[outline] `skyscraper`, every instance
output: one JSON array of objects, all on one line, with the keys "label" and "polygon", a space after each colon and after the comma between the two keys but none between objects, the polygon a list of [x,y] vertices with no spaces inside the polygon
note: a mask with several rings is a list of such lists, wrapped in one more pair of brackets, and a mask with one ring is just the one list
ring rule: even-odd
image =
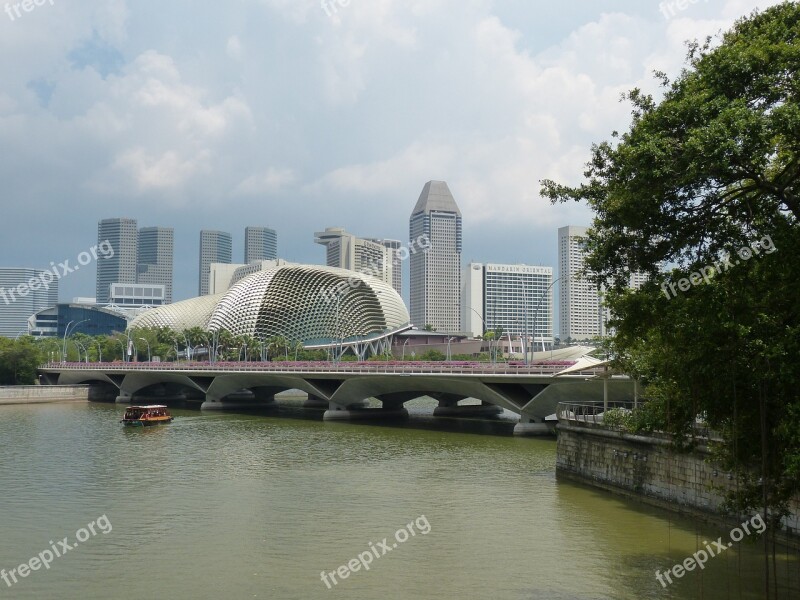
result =
[{"label": "skyscraper", "polygon": [[559,301],[560,313],[560,335],[562,339],[584,340],[593,338],[602,334],[603,312],[601,308],[600,295],[597,286],[579,275],[585,264],[585,240],[587,233],[587,227],[567,226],[558,229],[558,244],[560,287]]},{"label": "skyscraper", "polygon": [[393,279],[392,262],[392,250],[378,240],[359,238],[341,228],[331,227],[322,232],[315,233],[315,242],[326,247],[326,262],[327,266],[352,270],[363,274],[370,275],[391,284]]},{"label": "skyscraper", "polygon": [[137,220],[128,218],[111,218],[98,221],[98,247],[107,240],[113,250],[113,256],[97,261],[96,292],[96,300],[98,304],[105,304],[109,302],[111,283],[137,283],[137,259],[138,243]]},{"label": "skyscraper", "polygon": [[389,250],[388,259],[391,265],[391,280],[386,282],[391,284],[395,291],[402,296],[402,266],[401,249],[404,247],[401,241],[397,240],[374,238],[365,238],[369,241],[381,244]]},{"label": "skyscraper", "polygon": [[274,260],[278,258],[277,243],[277,232],[273,229],[262,227],[245,227],[245,246],[244,263],[248,264],[255,261],[268,260]]},{"label": "skyscraper", "polygon": [[164,303],[172,303],[173,275],[174,233],[173,228],[153,227],[140,228],[138,235],[137,283],[142,284],[164,285]]},{"label": "skyscraper", "polygon": [[420,329],[428,325],[439,331],[457,332],[461,325],[461,274],[462,222],[461,213],[446,183],[442,181],[431,181],[426,183],[411,215],[409,225],[410,243],[417,247],[420,239],[427,238],[428,246],[424,251],[410,252],[410,314],[412,323]]},{"label": "skyscraper", "polygon": [[212,262],[219,263],[232,263],[232,238],[230,233],[218,231],[202,230],[200,234],[199,271],[199,296],[209,295],[209,281],[210,265]]},{"label": "skyscraper", "polygon": [[60,273],[57,267],[53,272],[27,268],[0,268],[0,336],[13,338],[28,332],[28,320],[34,313],[58,304],[58,279]]}]

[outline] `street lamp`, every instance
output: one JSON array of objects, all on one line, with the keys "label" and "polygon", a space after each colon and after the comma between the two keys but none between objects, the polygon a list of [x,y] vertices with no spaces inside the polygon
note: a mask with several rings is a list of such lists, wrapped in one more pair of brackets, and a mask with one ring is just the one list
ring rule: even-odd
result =
[{"label": "street lamp", "polygon": [[183,336],[187,346],[187,360],[191,361],[192,351],[191,345],[189,343],[188,338],[184,332]]},{"label": "street lamp", "polygon": [[404,359],[405,348],[408,343],[410,340],[410,338],[407,338],[403,344],[402,349],[402,353],[401,360],[405,360]]},{"label": "street lamp", "polygon": [[84,362],[88,363],[88,352],[85,347],[76,340],[72,339],[73,342],[77,347],[79,349],[78,354],[78,361],[80,364],[81,360],[80,350],[83,350],[86,356],[86,361]]},{"label": "street lamp", "polygon": [[146,342],[148,353],[148,363],[152,362],[151,355],[151,351],[150,347],[149,342],[146,338],[141,337],[137,339],[139,339]]},{"label": "street lamp", "polygon": [[102,363],[102,349],[99,340],[95,340],[98,350],[98,362]]},{"label": "street lamp", "polygon": [[[479,313],[472,307],[468,307],[481,319],[483,326],[484,337],[489,330],[489,329],[483,316]],[[489,339],[490,343],[489,349],[490,353],[490,359],[492,356],[492,343],[493,339]],[[493,362],[496,362],[496,352],[493,358]]]},{"label": "street lamp", "polygon": [[123,362],[126,362],[125,358],[126,354],[126,350],[125,346],[120,338],[115,338],[118,343],[120,343],[122,351],[122,358]]},{"label": "street lamp", "polygon": [[70,328],[75,323],[75,328],[82,323],[87,321],[90,319],[85,319],[77,322],[73,321],[75,320],[69,322],[65,330],[63,346],[62,353],[62,362],[66,362],[66,341],[69,334]]},{"label": "street lamp", "polygon": [[[536,323],[538,310],[544,298],[553,286],[564,277],[558,277],[550,283],[541,295],[534,310],[533,317],[533,344],[535,347]],[[544,344],[544,338],[542,338],[543,352],[545,351]]]},{"label": "street lamp", "polygon": [[457,338],[453,337],[448,337],[447,340],[447,356],[446,360],[449,361],[453,360],[452,359],[451,348],[451,341]]}]

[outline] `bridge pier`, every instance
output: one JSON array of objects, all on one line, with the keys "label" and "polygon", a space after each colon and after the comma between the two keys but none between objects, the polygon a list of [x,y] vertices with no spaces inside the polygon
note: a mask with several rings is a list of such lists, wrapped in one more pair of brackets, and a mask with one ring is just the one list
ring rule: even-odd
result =
[{"label": "bridge pier", "polygon": [[320,409],[328,409],[330,403],[326,400],[312,394],[308,394],[308,398],[303,403],[303,408]]},{"label": "bridge pier", "polygon": [[396,406],[384,406],[380,408],[367,408],[363,406],[353,405],[345,407],[331,403],[329,409],[324,412],[323,421],[350,421],[392,419],[407,419],[409,415],[408,411],[402,405]]},{"label": "bridge pier", "polygon": [[270,408],[277,408],[274,394],[267,392],[263,392],[257,388],[252,391],[245,389],[229,394],[223,398],[219,398],[207,395],[205,400],[201,405],[201,410],[248,410]]},{"label": "bridge pier", "polygon": [[519,421],[515,426],[513,432],[515,436],[527,437],[540,436],[551,436],[555,435],[555,428],[556,422],[551,423],[545,422],[543,418],[537,422],[535,417],[525,415],[521,415]]},{"label": "bridge pier", "polygon": [[439,405],[433,410],[433,416],[438,417],[489,417],[498,415],[503,413],[503,408],[486,402],[481,402],[480,404],[464,405],[459,405],[457,401],[439,400]]},{"label": "bridge pier", "polygon": [[132,395],[129,394],[120,390],[119,395],[115,398],[115,403],[120,404],[130,404],[132,401]]}]

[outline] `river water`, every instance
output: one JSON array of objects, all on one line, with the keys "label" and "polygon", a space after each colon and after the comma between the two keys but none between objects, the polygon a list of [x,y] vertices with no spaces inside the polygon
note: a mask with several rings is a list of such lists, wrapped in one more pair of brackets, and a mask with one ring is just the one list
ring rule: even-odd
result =
[{"label": "river water", "polygon": [[[654,577],[719,537],[728,538],[728,531],[555,478],[555,441],[511,437],[511,422],[436,421],[423,415],[431,408],[421,400],[410,423],[400,426],[323,423],[320,411],[285,410],[279,415],[211,414],[174,409],[175,423],[142,431],[121,428],[122,406],[78,403],[0,407],[0,567],[8,571],[42,554],[27,576],[0,582],[0,598],[40,599],[241,598],[299,599],[525,599],[762,598],[763,554],[746,539],[665,588]],[[782,598],[800,598],[800,564],[797,553],[779,554],[777,560]]]}]

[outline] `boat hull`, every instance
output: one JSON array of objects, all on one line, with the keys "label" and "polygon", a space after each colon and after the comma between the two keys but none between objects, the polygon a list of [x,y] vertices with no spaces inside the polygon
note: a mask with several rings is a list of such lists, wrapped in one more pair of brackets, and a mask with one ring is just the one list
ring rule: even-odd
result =
[{"label": "boat hull", "polygon": [[166,419],[159,419],[137,420],[123,420],[121,421],[125,427],[147,427],[171,423],[173,420],[173,418]]}]

